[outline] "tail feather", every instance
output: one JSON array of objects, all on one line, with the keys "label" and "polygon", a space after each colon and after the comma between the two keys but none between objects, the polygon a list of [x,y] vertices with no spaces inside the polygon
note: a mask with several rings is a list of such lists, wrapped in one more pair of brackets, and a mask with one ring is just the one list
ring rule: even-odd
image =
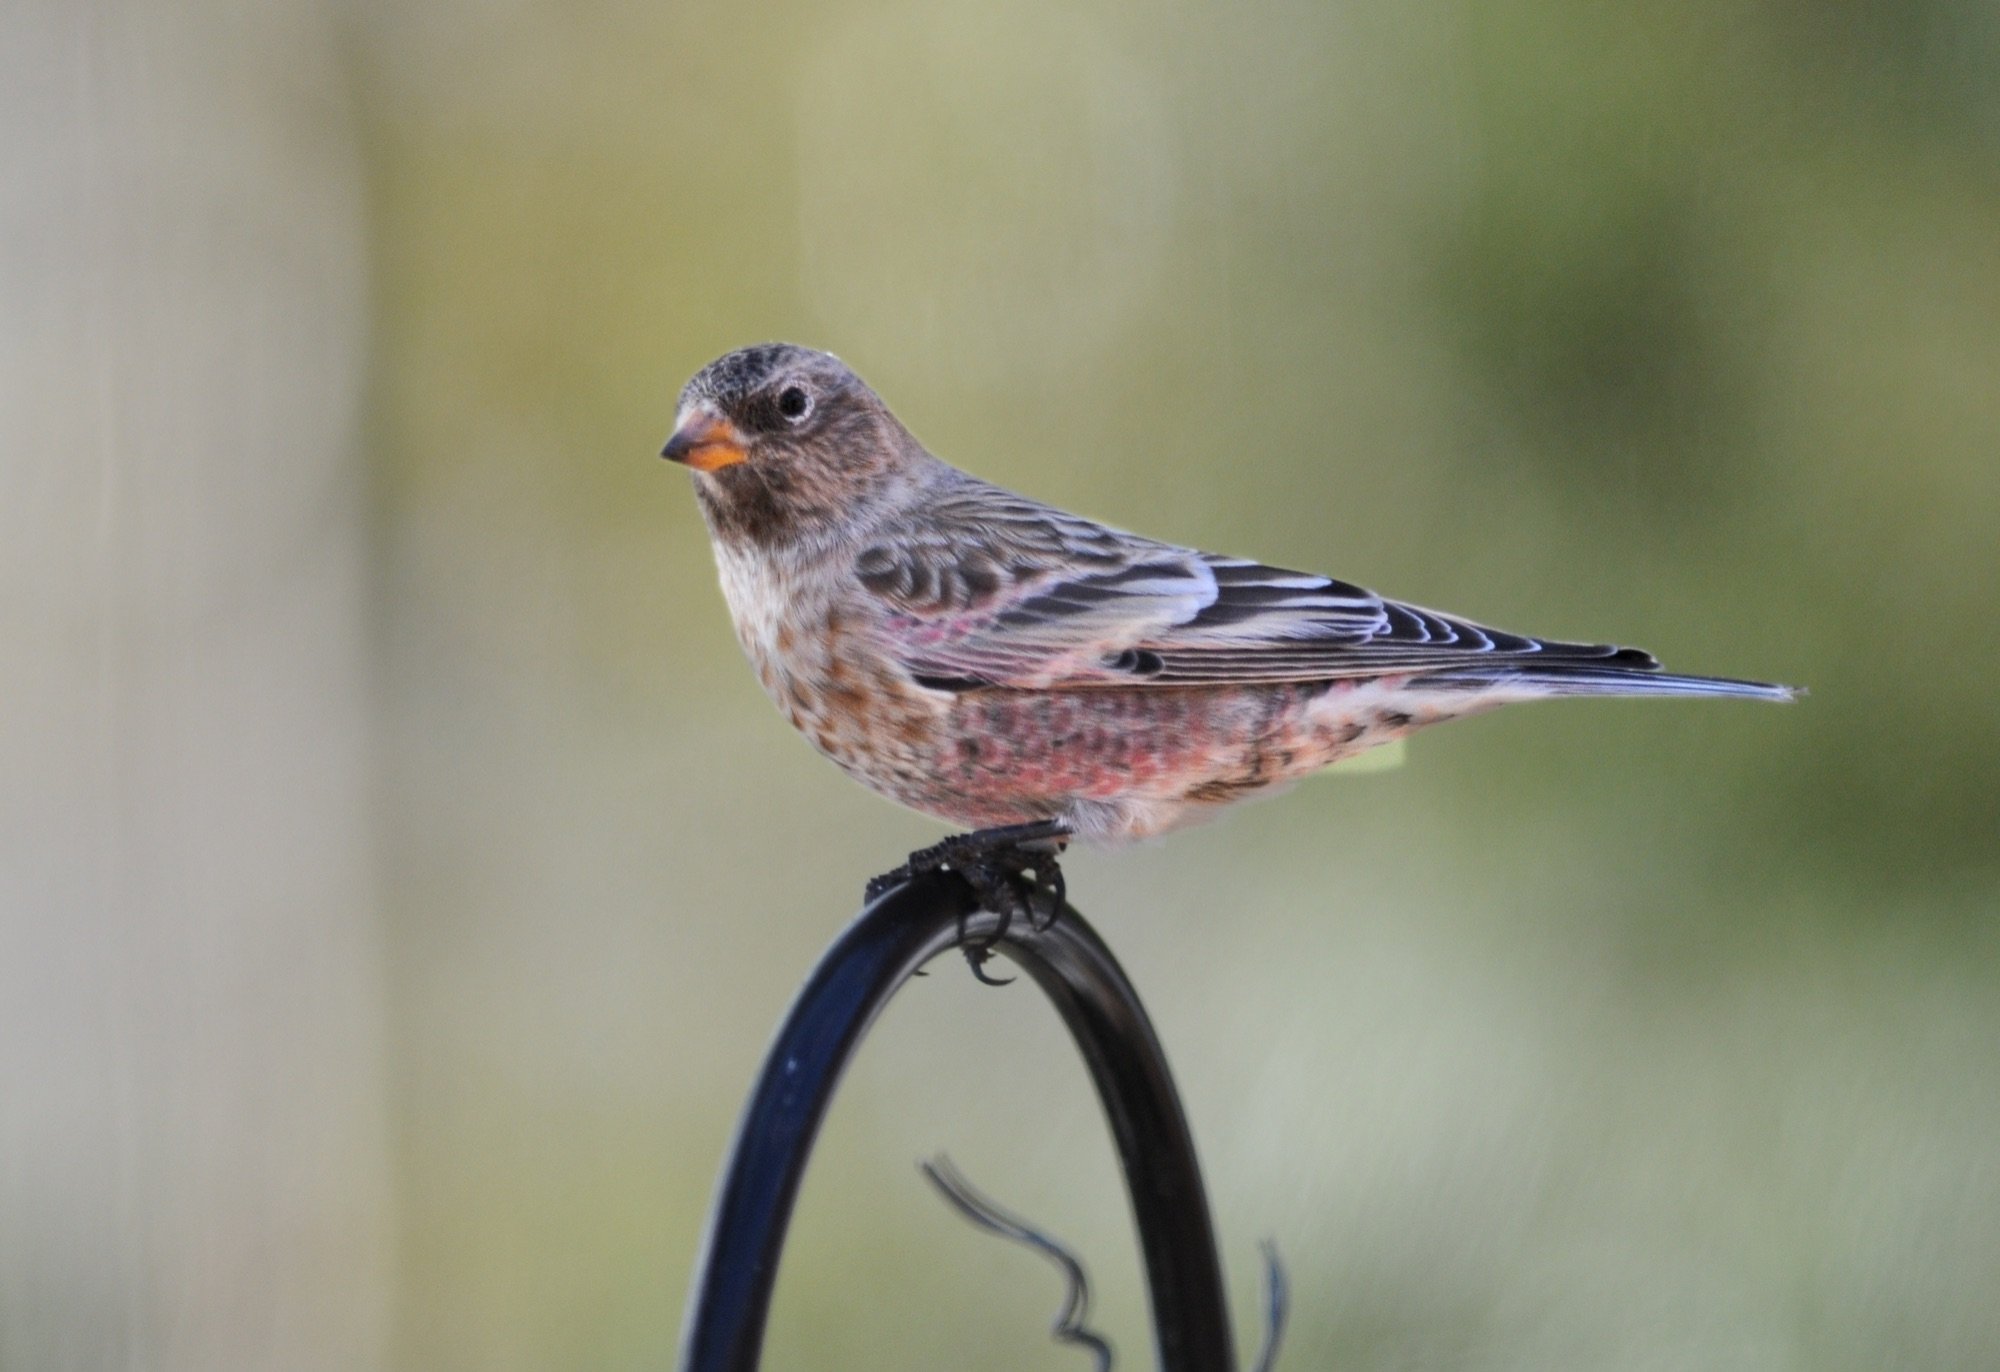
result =
[{"label": "tail feather", "polygon": [[1497,668],[1481,671],[1447,671],[1424,676],[1425,684],[1449,688],[1503,690],[1516,686],[1536,695],[1565,696],[1623,696],[1743,698],[1785,702],[1804,694],[1803,688],[1737,679],[1665,673],[1639,666],[1592,665],[1579,663]]}]

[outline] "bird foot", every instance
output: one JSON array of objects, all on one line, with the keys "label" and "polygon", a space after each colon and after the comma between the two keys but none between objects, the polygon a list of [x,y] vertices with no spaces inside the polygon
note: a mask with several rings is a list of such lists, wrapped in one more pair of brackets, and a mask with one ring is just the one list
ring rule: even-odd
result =
[{"label": "bird foot", "polygon": [[993,978],[984,966],[1018,915],[1038,932],[1052,926],[1066,900],[1066,885],[1057,860],[1072,835],[1058,820],[984,829],[954,836],[911,854],[904,864],[869,881],[865,895],[870,902],[890,889],[924,873],[945,869],[957,873],[972,887],[981,908],[994,913],[1001,921],[990,936],[973,942],[961,928],[961,947],[976,978],[988,984],[1005,985],[1009,979]]}]

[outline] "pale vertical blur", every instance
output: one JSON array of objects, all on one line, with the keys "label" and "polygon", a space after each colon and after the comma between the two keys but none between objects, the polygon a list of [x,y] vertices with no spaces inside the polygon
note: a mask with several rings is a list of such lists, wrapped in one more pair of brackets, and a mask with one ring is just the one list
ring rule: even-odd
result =
[{"label": "pale vertical blur", "polygon": [[[1398,772],[1316,784],[1163,844],[1069,861],[1071,886],[1145,990],[1188,1096],[1249,1329],[1259,1236],[1286,1252],[1298,1303],[1287,1367],[1991,1368],[2000,1355],[2000,872],[1994,550],[2000,530],[2000,10],[1947,0],[1607,7],[1578,0],[1455,0],[1442,6],[831,3],[649,6],[424,4],[23,10],[4,19],[0,797],[0,1367],[664,1366],[716,1164],[772,1021],[871,873],[938,832],[838,777],[771,711],[733,647],[685,474],[655,460],[682,380],[724,348],[780,336],[839,351],[943,454],[989,477],[1149,532],[1326,571],[1526,630],[1623,638],[1684,667],[1806,683],[1799,707],[1599,702],[1524,710],[1422,737]],[[1143,1308],[1122,1197],[1084,1077],[1044,1009],[944,968],[892,1007],[845,1090],[808,1184],[777,1302],[774,1368],[1047,1366],[1048,1273],[946,1213],[910,1164],[945,1147],[979,1185],[1080,1246],[1129,1367],[1145,1363]]]},{"label": "pale vertical blur", "polygon": [[357,132],[333,26],[307,4],[258,5],[255,14],[30,1],[0,23],[0,300],[0,1065],[0,1367],[11,1369],[368,1369],[386,1365],[393,1293],[386,987],[369,806],[370,674],[364,604],[365,500],[359,432],[368,285]]}]

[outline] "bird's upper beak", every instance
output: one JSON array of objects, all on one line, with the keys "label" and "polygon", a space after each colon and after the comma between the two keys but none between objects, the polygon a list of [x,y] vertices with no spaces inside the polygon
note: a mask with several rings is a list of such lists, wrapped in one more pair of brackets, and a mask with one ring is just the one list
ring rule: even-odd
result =
[{"label": "bird's upper beak", "polygon": [[697,471],[710,472],[744,461],[747,456],[747,443],[741,431],[727,419],[706,405],[696,405],[684,414],[662,451],[662,457],[684,464]]}]

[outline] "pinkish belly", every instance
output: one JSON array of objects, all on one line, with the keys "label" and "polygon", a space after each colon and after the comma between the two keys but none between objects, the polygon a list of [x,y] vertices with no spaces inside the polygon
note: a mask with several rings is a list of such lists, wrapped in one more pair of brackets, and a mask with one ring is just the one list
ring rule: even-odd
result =
[{"label": "pinkish belly", "polygon": [[1289,781],[1363,745],[1364,730],[1346,723],[1339,708],[1308,708],[1335,688],[1309,685],[973,692],[959,698],[943,720],[915,794],[896,797],[916,807],[974,827],[1058,816],[1078,802],[1211,805],[1245,797],[1272,785]]}]

